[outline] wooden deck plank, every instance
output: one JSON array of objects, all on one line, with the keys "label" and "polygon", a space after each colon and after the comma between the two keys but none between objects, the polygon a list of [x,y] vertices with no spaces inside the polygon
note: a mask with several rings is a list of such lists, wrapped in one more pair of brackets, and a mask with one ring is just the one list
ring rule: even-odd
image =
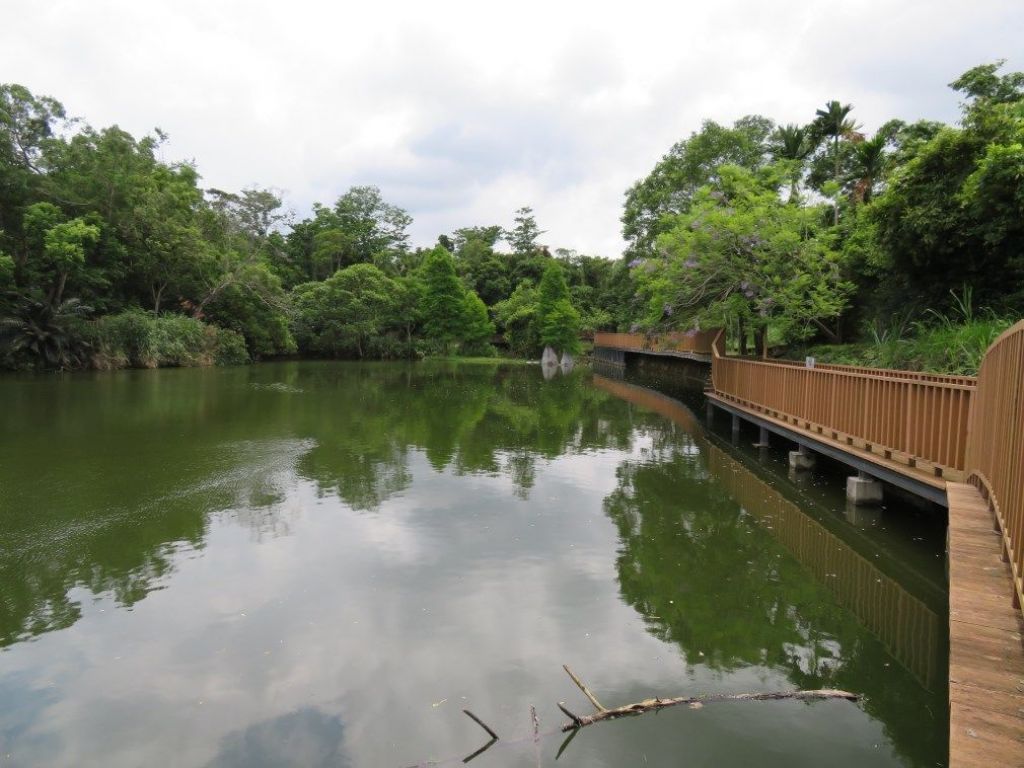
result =
[{"label": "wooden deck plank", "polygon": [[950,684],[949,693],[950,701],[973,708],[985,709],[1013,717],[1024,718],[1024,694],[1006,693],[1001,694],[976,686],[959,682]]},{"label": "wooden deck plank", "polygon": [[1002,560],[1002,537],[993,531],[992,515],[985,501],[973,486],[950,482],[947,488],[949,508],[950,638],[949,678],[950,682],[950,765],[956,768],[972,768],[976,766],[1024,766],[1024,620],[1012,604],[1013,589],[1010,568]]},{"label": "wooden deck plank", "polygon": [[989,604],[984,605],[966,606],[950,610],[950,620],[982,627],[987,627],[1009,631],[1016,631],[1021,624],[1015,610],[1008,604],[994,607]]}]

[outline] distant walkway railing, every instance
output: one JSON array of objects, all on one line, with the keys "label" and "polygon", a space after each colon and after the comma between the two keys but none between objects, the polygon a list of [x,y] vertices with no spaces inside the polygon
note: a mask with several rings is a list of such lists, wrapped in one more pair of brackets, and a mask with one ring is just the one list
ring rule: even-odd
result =
[{"label": "distant walkway railing", "polygon": [[[817,370],[827,370],[850,373],[859,373],[884,378],[907,379],[918,381],[949,383],[958,383],[970,386],[976,385],[977,377],[966,375],[954,375],[925,372],[874,368],[863,366],[854,366],[816,362],[813,367]],[[793,360],[772,359],[771,363],[804,368],[807,363]]]},{"label": "distant walkway railing", "polygon": [[1003,544],[1011,568],[1017,608],[1024,604],[1024,320],[1002,334],[987,351],[979,370],[977,390],[973,402],[966,456],[967,482],[978,488],[993,510],[1002,532]]},{"label": "distant walkway railing", "polygon": [[712,368],[713,389],[717,395],[799,425],[800,427],[949,481],[964,478],[969,416],[977,385],[974,377],[952,376],[829,365],[811,367],[795,363],[724,356],[724,343],[720,335],[714,344]]},{"label": "distant walkway railing", "polygon": [[594,346],[629,351],[656,353],[690,353],[700,355],[711,355],[714,340],[718,333],[718,329],[705,331],[685,332],[672,332],[654,335],[634,333],[620,333],[598,332],[594,334]]}]

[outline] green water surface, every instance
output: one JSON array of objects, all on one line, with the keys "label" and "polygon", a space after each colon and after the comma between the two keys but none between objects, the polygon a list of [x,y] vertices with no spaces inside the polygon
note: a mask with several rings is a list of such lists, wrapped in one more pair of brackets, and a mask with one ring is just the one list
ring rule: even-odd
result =
[{"label": "green water surface", "polygon": [[[734,447],[727,431],[706,430],[692,412],[647,390],[580,370],[545,381],[539,367],[441,363],[377,364],[300,362],[231,368],[0,378],[0,766],[366,766],[459,765],[489,739],[461,710],[470,708],[502,737],[471,762],[475,766],[930,766],[946,764],[946,606],[942,523],[933,511],[895,500],[873,514],[844,509],[840,470],[823,466],[811,479],[786,476],[784,445],[758,452],[744,434]],[[609,707],[651,697],[828,687],[862,693],[862,702],[720,702],[596,725],[581,731],[563,751],[558,701],[583,714],[590,706],[561,669],[571,666]],[[540,718],[540,738],[532,738],[531,704]]]}]

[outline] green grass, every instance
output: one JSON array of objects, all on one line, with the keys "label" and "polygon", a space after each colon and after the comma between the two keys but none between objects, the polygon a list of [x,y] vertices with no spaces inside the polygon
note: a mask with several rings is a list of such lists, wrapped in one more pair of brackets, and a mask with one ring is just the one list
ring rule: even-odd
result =
[{"label": "green grass", "polygon": [[975,375],[987,349],[1000,334],[1012,325],[1012,320],[1001,318],[988,310],[976,314],[972,308],[970,290],[965,290],[961,296],[954,295],[954,307],[949,314],[928,310],[921,319],[912,320],[906,316],[892,318],[888,325],[874,324],[866,329],[866,340],[854,344],[812,346],[793,351],[787,356],[797,359],[812,355],[818,362],[965,375]]}]

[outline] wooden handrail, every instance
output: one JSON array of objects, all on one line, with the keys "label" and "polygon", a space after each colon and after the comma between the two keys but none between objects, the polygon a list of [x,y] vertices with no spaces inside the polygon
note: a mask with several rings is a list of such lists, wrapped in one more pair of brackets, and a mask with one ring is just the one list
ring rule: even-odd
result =
[{"label": "wooden handrail", "polygon": [[743,362],[770,367],[820,372],[851,378],[884,379],[898,382],[913,383],[925,383],[944,388],[961,389],[975,389],[977,380],[973,377],[950,377],[946,379],[917,378],[904,376],[902,371],[890,372],[879,369],[858,369],[842,366],[820,366],[808,367],[802,364],[795,365],[790,361],[782,362],[775,360],[766,360],[736,357],[722,358],[734,362]]},{"label": "wooden handrail", "polygon": [[963,478],[978,487],[990,505],[1003,536],[1004,548],[1011,565],[1017,603],[1024,601],[1024,381],[1024,320],[1003,333],[988,349],[976,377],[943,375],[836,365],[803,366],[793,361],[770,361],[726,356],[723,332],[712,343],[712,386],[715,394],[748,407],[865,448],[916,467],[932,468],[936,474],[951,480]]},{"label": "wooden handrail", "polygon": [[966,456],[967,480],[979,489],[990,505],[1002,534],[1004,547],[1011,569],[1018,607],[1024,603],[1024,449],[1024,320],[1005,332],[990,346],[979,369],[978,388],[971,414]]},{"label": "wooden handrail", "polygon": [[[894,369],[882,369],[863,366],[855,366],[815,362],[815,369],[830,370],[869,374],[873,376],[953,383],[958,383],[968,385],[974,385],[977,380],[975,376]],[[805,362],[785,359],[771,359],[772,363],[800,367],[806,367]]]},{"label": "wooden handrail", "polygon": [[919,377],[902,372],[876,371],[835,366],[807,367],[786,362],[758,360],[724,356],[724,342],[719,336],[713,346],[712,380],[715,393],[743,404],[816,429],[829,437],[840,436],[912,466],[921,466],[949,479],[959,479],[963,476],[971,400],[976,390],[975,381],[969,377]]}]

